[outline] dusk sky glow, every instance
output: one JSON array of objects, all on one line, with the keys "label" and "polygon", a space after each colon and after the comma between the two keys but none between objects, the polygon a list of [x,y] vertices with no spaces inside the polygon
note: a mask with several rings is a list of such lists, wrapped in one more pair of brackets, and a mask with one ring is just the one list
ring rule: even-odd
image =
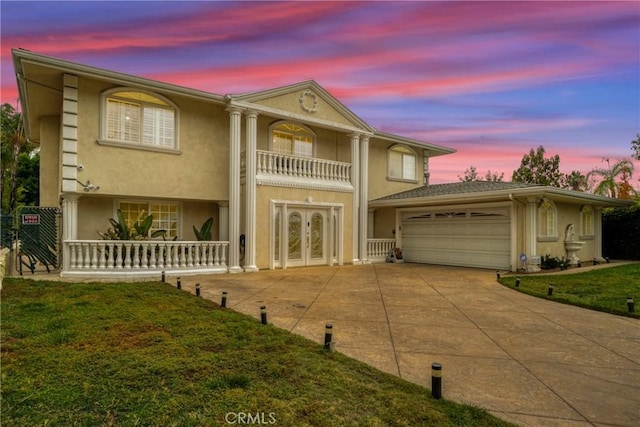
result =
[{"label": "dusk sky glow", "polygon": [[[224,95],[267,89],[313,79],[374,128],[457,149],[457,153],[436,158],[431,163],[431,183],[453,182],[472,164],[482,176],[488,170],[504,173],[507,181],[529,149],[543,145],[549,155],[560,154],[560,171],[568,173],[575,169],[585,173],[596,167],[604,167],[602,158],[621,159],[631,156],[631,142],[640,131],[640,1],[437,2],[427,1],[339,2],[98,1],[38,2],[1,0],[1,101],[16,105],[17,89],[10,48],[23,48],[44,55]],[[634,187],[638,188],[639,162],[635,161]]]}]

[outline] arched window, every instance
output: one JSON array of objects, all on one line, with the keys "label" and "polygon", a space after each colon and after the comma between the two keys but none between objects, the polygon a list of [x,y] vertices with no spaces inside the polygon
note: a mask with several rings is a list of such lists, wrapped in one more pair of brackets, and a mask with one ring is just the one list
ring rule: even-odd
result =
[{"label": "arched window", "polygon": [[580,238],[594,237],[594,216],[593,207],[586,205],[581,207],[580,214]]},{"label": "arched window", "polygon": [[104,93],[102,97],[102,119],[101,140],[106,142],[170,149],[177,149],[177,107],[167,99],[158,95],[129,88],[119,88]]},{"label": "arched window", "polygon": [[416,181],[416,153],[411,149],[405,146],[399,145],[394,145],[388,149],[388,178],[396,180],[401,180]]},{"label": "arched window", "polygon": [[538,237],[544,239],[557,239],[557,213],[555,205],[549,200],[543,199],[538,206]]},{"label": "arched window", "polygon": [[271,128],[270,150],[278,153],[304,157],[314,157],[316,136],[310,129],[298,124],[286,122],[280,122],[275,124]]}]

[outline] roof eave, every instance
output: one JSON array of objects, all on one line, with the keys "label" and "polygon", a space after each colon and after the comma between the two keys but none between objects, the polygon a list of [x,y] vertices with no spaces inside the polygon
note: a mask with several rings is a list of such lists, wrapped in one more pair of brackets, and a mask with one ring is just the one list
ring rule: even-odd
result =
[{"label": "roof eave", "polygon": [[22,62],[30,62],[42,66],[51,68],[81,76],[101,79],[107,81],[124,85],[131,85],[189,97],[204,100],[222,105],[227,104],[224,96],[176,85],[145,78],[76,63],[48,56],[37,54],[27,50],[13,48],[12,52],[16,74],[19,75],[18,70],[23,71]]},{"label": "roof eave", "polygon": [[554,200],[563,201],[571,203],[587,203],[603,207],[623,207],[633,205],[631,201],[617,199],[585,193],[581,193],[573,191],[550,187],[536,186],[537,187],[519,188],[498,190],[473,193],[461,193],[433,196],[414,197],[403,199],[397,199],[375,200],[369,202],[370,207],[387,207],[392,206],[403,207],[423,205],[427,202],[430,205],[442,205],[462,202],[467,203],[512,200],[516,198],[543,197],[547,197]]}]

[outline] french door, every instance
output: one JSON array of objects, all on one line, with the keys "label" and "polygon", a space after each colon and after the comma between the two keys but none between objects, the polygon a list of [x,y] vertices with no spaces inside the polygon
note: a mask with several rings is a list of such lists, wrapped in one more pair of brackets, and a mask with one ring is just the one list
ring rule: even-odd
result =
[{"label": "french door", "polygon": [[285,246],[286,266],[300,266],[321,265],[329,263],[328,240],[329,211],[327,209],[315,208],[305,208],[289,207],[287,214],[287,225],[285,229],[288,241]]}]

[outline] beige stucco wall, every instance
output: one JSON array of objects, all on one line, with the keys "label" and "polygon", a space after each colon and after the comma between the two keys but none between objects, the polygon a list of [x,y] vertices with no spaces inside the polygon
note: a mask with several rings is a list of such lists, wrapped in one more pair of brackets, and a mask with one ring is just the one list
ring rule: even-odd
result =
[{"label": "beige stucco wall", "polygon": [[59,197],[61,186],[61,173],[60,160],[61,156],[60,141],[60,116],[47,116],[40,119],[40,177],[39,181],[40,185],[40,205],[50,207],[59,207]]},{"label": "beige stucco wall", "polygon": [[[78,203],[78,239],[83,240],[99,240],[100,237],[97,232],[104,232],[110,227],[109,218],[115,218],[117,207],[117,199],[101,196],[93,196],[80,196]],[[179,240],[196,240],[192,227],[195,225],[198,230],[208,217],[214,217],[214,222],[212,228],[212,239],[217,241],[219,237],[218,224],[218,207],[216,203],[207,202],[180,201],[179,218],[181,226]]]},{"label": "beige stucco wall", "polygon": [[78,178],[83,182],[88,180],[100,187],[100,195],[119,195],[189,199],[224,200],[228,198],[228,181],[229,171],[228,152],[229,116],[223,107],[178,96],[167,96],[179,107],[179,154],[103,145],[97,142],[100,136],[100,94],[114,86],[80,77],[79,81],[78,118],[78,163],[83,164],[84,170],[78,173]]},{"label": "beige stucco wall", "polygon": [[396,208],[379,208],[375,210],[374,217],[374,238],[383,238],[388,239],[395,238],[394,230],[396,229]]},{"label": "beige stucco wall", "polygon": [[[315,157],[322,159],[351,163],[350,138],[347,134],[332,130],[312,126],[308,126],[316,135],[316,150]],[[279,119],[260,115],[258,118],[257,131],[257,150],[268,151],[270,146],[269,142],[270,134],[269,129],[272,124],[282,121]]]},{"label": "beige stucco wall", "polygon": [[592,260],[595,254],[595,240],[593,236],[580,236],[580,211],[581,205],[554,202],[557,212],[557,222],[558,228],[557,239],[553,239],[552,241],[548,241],[538,238],[537,249],[539,256],[549,255],[561,258],[565,256],[566,252],[564,246],[566,228],[569,224],[573,224],[575,229],[575,240],[584,241],[585,245],[582,248],[576,255],[582,260]]},{"label": "beige stucco wall", "polygon": [[[309,117],[310,121],[319,119],[333,122],[349,126],[355,126],[350,122],[344,116],[325,101],[320,96],[316,96],[318,106],[316,111],[312,113],[304,111],[300,105],[300,97],[304,90],[261,100],[256,102],[258,104],[281,110],[294,112],[296,114]],[[306,99],[306,105],[310,105],[309,99]]]},{"label": "beige stucco wall", "polygon": [[296,189],[281,187],[258,186],[256,193],[256,264],[261,269],[269,269],[269,240],[271,200],[285,201],[303,203],[311,196],[313,204],[327,203],[343,205],[343,263],[351,263],[353,259],[353,211],[352,207],[353,193],[335,193],[327,191]]},{"label": "beige stucco wall", "polygon": [[416,181],[409,182],[405,181],[390,180],[388,177],[388,148],[397,144],[382,140],[373,138],[370,142],[369,149],[369,161],[368,174],[369,178],[368,193],[369,200],[371,200],[391,194],[423,186],[423,150],[412,148],[416,154]]}]

